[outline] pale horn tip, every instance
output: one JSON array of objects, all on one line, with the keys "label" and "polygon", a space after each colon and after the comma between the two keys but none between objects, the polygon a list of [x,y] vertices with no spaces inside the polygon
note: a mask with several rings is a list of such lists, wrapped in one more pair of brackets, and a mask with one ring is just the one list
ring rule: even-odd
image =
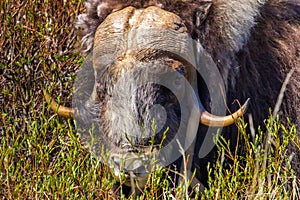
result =
[{"label": "pale horn tip", "polygon": [[240,109],[233,113],[229,115],[225,116],[217,116],[210,113],[206,111],[202,112],[199,120],[201,124],[208,126],[217,127],[221,127],[228,126],[234,124],[237,119],[245,114],[249,106],[250,98],[248,98],[244,104],[240,108]]},{"label": "pale horn tip", "polygon": [[74,117],[74,113],[75,113],[74,109],[69,107],[61,106],[56,102],[46,90],[43,91],[46,102],[49,104],[51,109],[60,116],[67,118],[72,118]]}]

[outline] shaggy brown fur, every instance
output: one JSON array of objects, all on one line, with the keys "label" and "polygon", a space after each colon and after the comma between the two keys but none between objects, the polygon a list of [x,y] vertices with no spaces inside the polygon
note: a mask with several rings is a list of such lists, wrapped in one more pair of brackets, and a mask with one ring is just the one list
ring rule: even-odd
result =
[{"label": "shaggy brown fur", "polygon": [[[209,52],[219,69],[227,85],[227,100],[230,110],[237,110],[237,105],[231,105],[235,98],[243,103],[247,98],[251,98],[251,106],[248,112],[252,114],[255,121],[255,126],[262,125],[264,120],[269,114],[269,108],[274,108],[281,87],[286,75],[291,69],[295,69],[284,98],[280,113],[283,117],[289,117],[293,122],[300,126],[300,3],[296,0],[213,0],[209,1],[199,0],[195,1],[189,0],[151,0],[147,1],[123,0],[86,0],[87,14],[80,15],[77,26],[81,28],[83,37],[82,42],[85,51],[90,51],[93,46],[93,37],[98,26],[105,18],[110,13],[121,9],[130,5],[139,8],[143,8],[154,5],[179,15],[184,21],[192,37],[199,38],[205,50]],[[300,175],[300,152],[291,146],[290,151],[296,153],[294,160],[294,165]],[[232,137],[233,142],[236,137],[232,132],[237,132],[234,126],[224,129],[224,133],[228,138]],[[205,161],[202,167],[200,163],[197,167],[205,169]],[[202,102],[207,106],[210,102]],[[200,126],[199,131],[205,128]],[[203,142],[199,139],[199,143]]]}]

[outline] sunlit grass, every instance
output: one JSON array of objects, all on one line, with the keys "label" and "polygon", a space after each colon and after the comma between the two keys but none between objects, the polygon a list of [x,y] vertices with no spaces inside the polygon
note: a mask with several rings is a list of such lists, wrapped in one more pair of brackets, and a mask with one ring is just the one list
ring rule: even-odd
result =
[{"label": "sunlit grass", "polygon": [[[1,137],[0,156],[0,195],[12,199],[23,199],[27,198],[44,199],[63,199],[67,198],[100,199],[110,199],[113,186],[117,183],[115,178],[109,173],[109,169],[92,156],[82,145],[71,120],[65,124],[60,122],[57,116],[48,116],[42,113],[33,122],[25,118],[27,134],[17,131],[17,122],[12,123],[8,115],[2,114],[1,118],[5,126],[5,134]],[[289,163],[289,156],[285,152],[289,141],[295,141],[296,132],[295,125],[288,129],[283,126],[277,118],[272,122],[272,126],[269,126],[272,119],[267,120],[266,124],[271,135],[269,148],[266,153],[264,140],[267,133],[260,132],[256,134],[254,142],[250,142],[249,135],[243,130],[246,125],[242,120],[238,123],[246,148],[244,155],[236,155],[229,150],[229,144],[221,137],[217,137],[217,146],[219,150],[219,157],[214,169],[208,169],[213,178],[209,179],[209,187],[201,194],[198,187],[187,190],[184,181],[176,187],[173,179],[165,175],[168,170],[163,168],[157,168],[149,178],[145,188],[141,192],[139,199],[187,199],[191,194],[199,196],[203,199],[299,199],[300,192],[299,188],[300,184],[299,180],[295,175]],[[224,164],[224,159],[230,159],[232,164]],[[284,135],[282,139],[278,138],[279,133]]]},{"label": "sunlit grass", "polygon": [[[205,189],[205,198],[212,199],[300,199],[300,178],[296,177],[295,173],[291,167],[290,162],[291,157],[287,151],[288,143],[298,143],[297,136],[296,126],[292,124],[290,128],[286,128],[280,121],[278,117],[275,118],[271,117],[264,122],[267,128],[266,132],[260,131],[256,132],[251,140],[251,135],[245,131],[245,127],[250,125],[244,123],[241,119],[238,125],[242,139],[242,143],[245,148],[242,155],[232,153],[229,148],[229,142],[220,137],[217,138],[217,144],[219,156],[215,169],[209,169],[210,174],[215,176],[209,180],[209,189]],[[230,160],[232,164],[226,166],[223,161],[226,159]]]}]

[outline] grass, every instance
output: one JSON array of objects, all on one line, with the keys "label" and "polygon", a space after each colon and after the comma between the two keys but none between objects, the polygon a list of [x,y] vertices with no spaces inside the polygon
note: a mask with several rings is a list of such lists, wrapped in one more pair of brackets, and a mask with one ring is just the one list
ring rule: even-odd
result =
[{"label": "grass", "polygon": [[[288,142],[299,144],[299,138],[297,135],[296,126],[293,125],[288,129],[281,123],[278,117],[274,118],[271,116],[265,123],[267,130],[266,132],[258,131],[253,135],[251,140],[251,135],[246,133],[245,129],[247,125],[243,120],[238,121],[238,125],[244,147],[244,154],[240,155],[232,153],[229,148],[229,142],[225,141],[221,136],[216,139],[219,155],[215,170],[209,169],[210,174],[214,174],[214,179],[209,179],[209,190],[205,190],[205,198],[210,199],[300,199],[300,181],[291,167],[290,162],[290,157],[287,152]],[[223,160],[227,158],[233,163],[226,167]]]},{"label": "grass", "polygon": [[[82,146],[73,121],[63,119],[52,113],[44,102],[42,90],[46,88],[50,90],[54,96],[59,96],[61,101],[66,102],[70,105],[71,99],[72,84],[83,60],[78,52],[80,39],[75,36],[74,21],[79,13],[83,13],[83,2],[74,0],[64,1],[30,0],[20,1],[1,0],[0,5],[0,20],[2,27],[0,31],[0,83],[1,87],[0,100],[0,197],[4,199],[109,199],[114,195],[109,193],[116,182],[106,168]],[[279,119],[270,117],[266,122],[268,135],[258,130],[254,139],[250,140],[251,134],[245,132],[245,121],[238,122],[241,139],[245,145],[243,156],[228,151],[228,143],[220,137],[215,138],[220,153],[215,169],[208,169],[214,178],[209,180],[209,189],[204,189],[201,199],[300,199],[300,182],[289,165],[289,158],[286,152],[287,143],[291,141],[300,146],[295,127],[291,125],[287,128],[282,125]],[[168,169],[158,168],[149,179],[145,189],[138,199],[183,199],[200,194],[199,187],[189,190],[182,184],[176,187],[171,178],[162,176]],[[230,164],[225,164],[224,159],[231,160]],[[271,144],[263,141],[270,137]],[[284,136],[279,139],[278,135]]]}]

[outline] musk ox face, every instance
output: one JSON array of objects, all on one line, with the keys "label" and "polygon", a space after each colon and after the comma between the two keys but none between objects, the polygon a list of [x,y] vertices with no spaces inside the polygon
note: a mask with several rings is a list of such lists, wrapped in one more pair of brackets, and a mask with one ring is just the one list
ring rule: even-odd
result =
[{"label": "musk ox face", "polygon": [[[98,27],[95,36],[93,54],[91,58],[95,82],[88,103],[83,106],[83,111],[79,109],[78,113],[89,113],[97,126],[96,130],[101,136],[100,144],[104,145],[109,149],[113,163],[119,165],[120,157],[126,156],[130,152],[139,154],[144,153],[148,154],[150,148],[158,150],[170,144],[174,146],[176,139],[184,138],[187,131],[187,125],[193,119],[195,124],[194,137],[196,133],[199,120],[199,104],[195,96],[191,83],[195,77],[193,70],[194,58],[193,43],[184,25],[179,17],[156,7],[151,7],[144,9],[137,9],[130,6],[108,16]],[[82,114],[78,114],[76,118],[86,124],[87,119]],[[92,138],[86,138],[88,144]],[[124,170],[130,171],[127,165]],[[142,173],[141,170],[134,173]],[[171,154],[166,153],[165,157]]]}]

